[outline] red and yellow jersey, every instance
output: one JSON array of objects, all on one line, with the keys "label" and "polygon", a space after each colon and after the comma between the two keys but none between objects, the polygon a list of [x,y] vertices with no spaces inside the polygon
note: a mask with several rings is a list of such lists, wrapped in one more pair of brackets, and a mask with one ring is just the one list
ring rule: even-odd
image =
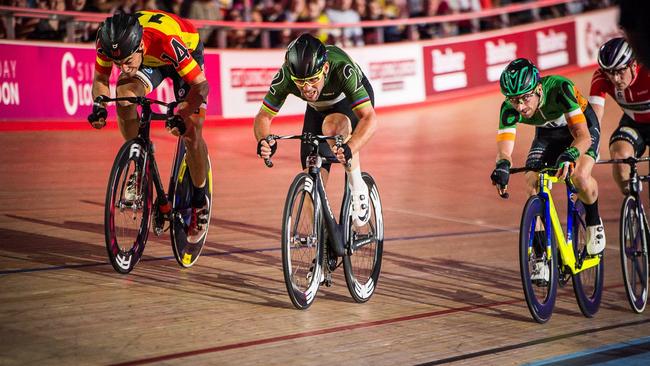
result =
[{"label": "red and yellow jersey", "polygon": [[627,88],[623,90],[618,90],[601,69],[597,69],[593,74],[589,100],[590,104],[605,106],[605,96],[608,94],[616,101],[626,114],[636,122],[645,124],[650,123],[650,72],[645,66],[637,66],[635,78]]},{"label": "red and yellow jersey", "polygon": [[[161,11],[140,11],[136,13],[143,28],[143,39],[144,43],[143,56],[143,66],[155,67],[172,65],[178,73],[187,83],[191,83],[201,72],[201,68],[191,54],[199,45],[199,34],[194,26],[189,22],[175,15]],[[106,75],[110,74],[113,64],[111,60],[98,52],[96,59],[95,69],[100,73]]]}]

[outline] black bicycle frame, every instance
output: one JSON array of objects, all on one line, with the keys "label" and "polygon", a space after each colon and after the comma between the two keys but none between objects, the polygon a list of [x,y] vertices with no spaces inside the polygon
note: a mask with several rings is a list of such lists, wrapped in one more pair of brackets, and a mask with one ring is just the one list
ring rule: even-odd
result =
[{"label": "black bicycle frame", "polygon": [[[629,192],[631,196],[635,197],[637,204],[637,212],[642,219],[640,223],[642,226],[647,239],[650,239],[650,232],[644,206],[640,196],[641,186],[643,181],[650,181],[650,175],[639,175],[637,165],[634,161],[634,163],[628,163],[631,169],[629,183],[628,181]],[[643,250],[647,250],[647,248],[643,248]]]},{"label": "black bicycle frame", "polygon": [[[337,222],[332,211],[324,185],[320,173],[323,158],[329,163],[339,163],[338,159],[332,154],[321,153],[321,147],[327,147],[324,151],[330,151],[327,143],[316,141],[312,143],[303,140],[303,142],[309,145],[311,150],[307,158],[307,167],[310,175],[314,181],[315,187],[318,197],[319,202],[315,204],[319,205],[324,212],[323,216],[330,239],[331,247],[334,251],[336,255],[341,257],[345,255],[345,249],[344,230],[343,225]],[[348,192],[346,188],[343,199],[344,203],[348,198]],[[347,174],[345,177],[345,183],[347,186]],[[338,218],[343,222],[342,217]],[[345,209],[342,205],[341,210]],[[310,137],[308,133],[306,138]]]}]

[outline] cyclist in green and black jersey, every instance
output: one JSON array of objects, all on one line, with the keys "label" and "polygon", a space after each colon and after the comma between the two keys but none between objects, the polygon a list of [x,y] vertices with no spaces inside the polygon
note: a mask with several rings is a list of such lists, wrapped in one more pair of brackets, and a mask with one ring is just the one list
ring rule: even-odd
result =
[{"label": "cyclist in green and black jersey", "polygon": [[[506,191],[511,164],[517,124],[521,123],[536,126],[536,133],[526,161],[526,166],[536,168],[548,165],[558,168],[557,176],[563,178],[570,175],[574,184],[579,190],[578,196],[585,206],[587,230],[587,249],[589,254],[598,254],[604,250],[606,242],[604,230],[598,211],[598,188],[596,180],[591,176],[591,171],[597,159],[600,134],[599,122],[592,108],[570,80],[561,76],[552,75],[541,78],[537,67],[528,60],[521,58],[511,62],[502,73],[500,80],[501,92],[507,97],[501,107],[499,128],[497,138],[497,150],[496,167],[491,176],[492,181],[502,193]],[[526,175],[530,195],[536,194],[537,174],[529,171]]]},{"label": "cyclist in green and black jersey", "polygon": [[[254,134],[258,142],[257,153],[261,158],[268,159],[274,154],[276,148],[275,141],[267,142],[266,137],[271,135],[271,121],[280,109],[288,95],[292,94],[306,101],[307,105],[304,119],[303,132],[328,135],[342,135],[345,139],[343,146],[334,152],[341,163],[350,162],[350,167],[346,169],[352,194],[353,223],[357,226],[363,226],[369,219],[368,189],[362,178],[359,160],[359,152],[375,132],[377,124],[374,108],[374,95],[370,83],[358,65],[342,50],[335,46],[326,46],[318,39],[306,33],[301,35],[288,46],[284,63],[275,76],[254,122]],[[301,158],[303,170],[306,166],[307,148],[301,144]],[[323,167],[327,170],[321,172],[325,183],[327,179],[330,164],[324,162]]]}]

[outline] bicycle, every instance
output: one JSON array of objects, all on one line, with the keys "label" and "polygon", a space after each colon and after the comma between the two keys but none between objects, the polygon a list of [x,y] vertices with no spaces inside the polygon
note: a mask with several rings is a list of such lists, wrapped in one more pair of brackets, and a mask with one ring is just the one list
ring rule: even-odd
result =
[{"label": "bicycle", "polygon": [[[113,268],[118,272],[124,274],[131,272],[142,256],[148,238],[151,222],[155,236],[160,236],[164,231],[169,230],[175,258],[181,267],[189,268],[198,260],[207,237],[207,231],[199,241],[194,243],[188,241],[186,231],[190,221],[192,212],[191,201],[193,186],[185,158],[185,146],[183,139],[179,137],[172,166],[169,187],[166,194],[164,189],[154,155],[154,145],[150,138],[150,123],[153,119],[170,121],[183,135],[185,126],[173,115],[177,102],[166,103],[144,97],[126,97],[112,98],[101,96],[95,100],[102,103],[125,101],[138,105],[141,109],[138,136],[124,143],[116,155],[108,181],[105,204],[105,236],[107,253]],[[206,225],[210,222],[212,203],[212,177],[210,161],[208,156],[207,195],[209,206]],[[154,103],[168,108],[166,114],[154,113],[151,108]],[[135,183],[135,192],[131,191],[130,198],[126,186]],[[153,199],[154,187],[156,196],[155,205]],[[165,230],[165,222],[170,223]]]},{"label": "bicycle", "polygon": [[[566,238],[551,194],[552,184],[563,181],[554,176],[556,170],[551,168],[535,169],[525,167],[509,169],[511,174],[530,171],[538,173],[538,193],[528,198],[523,211],[520,225],[519,246],[520,273],[527,306],[534,320],[542,324],[550,319],[555,303],[558,285],[562,287],[572,278],[574,293],[579,307],[584,317],[593,317],[598,311],[602,296],[604,268],[603,254],[588,255],[586,248],[586,229],[584,205],[577,199],[577,190],[568,177],[565,181],[567,188],[567,231]],[[504,192],[501,196],[508,199],[508,193]]]},{"label": "bicycle", "polygon": [[[340,225],[335,219],[322,180],[320,171],[323,160],[333,163],[339,163],[326,141],[332,139],[339,148],[343,142],[342,136],[326,136],[303,133],[302,135],[268,136],[266,141],[289,139],[298,139],[309,146],[310,151],[306,159],[308,171],[297,174],[290,186],[284,208],[282,230],[282,259],[284,279],[289,296],[296,309],[307,309],[313,302],[321,283],[331,287],[333,271],[342,264],[337,258],[342,258],[347,287],[353,299],[359,303],[367,302],[375,291],[380,273],[383,249],[384,230],[381,201],[377,185],[371,175],[365,172],[361,174],[369,190],[370,219],[364,227],[359,228],[352,226],[351,207],[351,193],[348,187],[346,174],[344,193],[339,218]],[[273,163],[269,159],[264,161],[268,167],[272,167]]]},{"label": "bicycle", "polygon": [[628,164],[631,168],[628,186],[628,192],[625,196],[621,209],[619,230],[621,258],[621,265],[628,301],[633,311],[637,313],[642,313],[647,303],[648,293],[648,240],[650,233],[645,209],[640,196],[643,181],[650,181],[650,175],[639,175],[637,167],[638,162],[650,161],[650,157],[637,158],[633,157],[622,159],[615,159],[597,162],[600,164]]}]

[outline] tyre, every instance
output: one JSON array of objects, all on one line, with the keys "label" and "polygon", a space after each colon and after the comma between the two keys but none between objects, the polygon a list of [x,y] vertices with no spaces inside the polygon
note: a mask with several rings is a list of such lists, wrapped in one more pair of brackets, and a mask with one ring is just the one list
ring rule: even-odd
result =
[{"label": "tyre", "polygon": [[323,261],[323,247],[320,226],[321,221],[319,203],[316,199],[314,181],[309,175],[302,173],[296,176],[289,189],[286,200],[283,215],[281,246],[282,246],[282,264],[285,284],[292,303],[298,309],[307,309],[314,301],[324,274],[322,265]]},{"label": "tyre", "polygon": [[113,268],[118,272],[124,274],[129,273],[140,260],[146,244],[149,232],[153,193],[150,166],[148,162],[146,149],[140,140],[135,139],[127,142],[122,146],[117,155],[109,177],[105,203],[105,237],[108,256]]},{"label": "tyre", "polygon": [[[573,275],[573,286],[576,299],[582,314],[586,317],[592,317],[598,312],[602,296],[604,276],[604,254],[601,254],[599,264]],[[573,211],[571,212],[572,218],[572,225],[571,230],[574,253],[576,260],[586,254],[586,239],[586,234],[585,211],[584,206],[581,201],[576,201]]]},{"label": "tyre", "polygon": [[[552,314],[557,293],[558,279],[557,253],[555,240],[548,240],[546,233],[552,232],[552,227],[545,227],[545,204],[539,196],[533,196],[528,199],[523,210],[520,228],[519,243],[520,273],[526,302],[531,315],[539,323],[544,323],[548,321]],[[532,278],[534,274],[539,272],[538,270],[548,271],[548,275],[541,279]]]},{"label": "tyre", "polygon": [[364,227],[356,228],[352,224],[349,199],[342,218],[346,241],[346,255],[343,259],[345,276],[348,289],[354,300],[360,303],[368,301],[376,289],[381,269],[383,249],[384,229],[381,201],[377,185],[369,174],[363,172],[363,179],[369,189],[370,219]]},{"label": "tyre", "polygon": [[177,173],[173,177],[172,190],[170,190],[170,199],[172,206],[172,216],[170,224],[170,229],[173,253],[178,263],[181,267],[188,268],[195,264],[199,257],[206,241],[211,219],[211,209],[213,205],[212,198],[212,176],[210,159],[208,155],[207,180],[207,194],[209,204],[208,211],[208,226],[203,237],[197,243],[189,242],[187,238],[187,229],[191,221],[192,209],[191,203],[193,194],[193,185],[189,169],[187,165],[184,152],[183,157],[178,163],[178,169],[173,170]]},{"label": "tyre", "polygon": [[620,238],[621,266],[628,300],[632,310],[638,313],[643,312],[647,302],[648,292],[648,267],[647,238],[644,219],[639,216],[638,202],[636,198],[632,196],[626,196],[621,209]]}]

